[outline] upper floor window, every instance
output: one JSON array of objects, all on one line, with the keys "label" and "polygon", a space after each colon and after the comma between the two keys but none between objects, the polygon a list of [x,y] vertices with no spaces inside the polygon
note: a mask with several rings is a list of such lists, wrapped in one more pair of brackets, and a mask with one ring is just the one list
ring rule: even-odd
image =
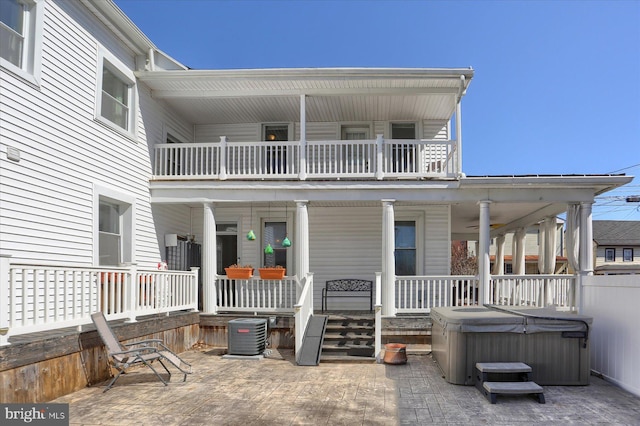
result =
[{"label": "upper floor window", "polygon": [[391,139],[400,139],[411,140],[416,139],[416,128],[415,123],[391,123]]},{"label": "upper floor window", "polygon": [[42,22],[42,0],[1,0],[0,5],[0,65],[28,77],[39,77]]},{"label": "upper floor window", "polygon": [[131,88],[129,84],[121,79],[106,66],[103,67],[102,90],[101,108],[100,110],[101,116],[113,123],[126,130],[130,129],[129,128],[130,92]]},{"label": "upper floor window", "polygon": [[96,115],[99,120],[118,130],[123,130],[129,135],[133,134],[135,130],[135,77],[132,71],[112,55],[102,49],[101,48],[100,53],[101,58],[100,67],[98,74],[98,82]]},{"label": "upper floor window", "polygon": [[630,262],[633,261],[634,256],[633,249],[634,248],[624,248],[623,251],[623,261],[628,262],[626,261]]},{"label": "upper floor window", "polygon": [[608,262],[614,262],[615,260],[615,248],[605,248],[605,261]]}]

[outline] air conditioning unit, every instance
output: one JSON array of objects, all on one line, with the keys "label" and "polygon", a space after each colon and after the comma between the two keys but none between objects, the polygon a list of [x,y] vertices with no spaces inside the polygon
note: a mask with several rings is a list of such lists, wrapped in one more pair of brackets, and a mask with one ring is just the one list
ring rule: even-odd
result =
[{"label": "air conditioning unit", "polygon": [[228,355],[259,355],[265,352],[267,337],[267,319],[249,318],[247,319],[237,319],[228,321]]}]

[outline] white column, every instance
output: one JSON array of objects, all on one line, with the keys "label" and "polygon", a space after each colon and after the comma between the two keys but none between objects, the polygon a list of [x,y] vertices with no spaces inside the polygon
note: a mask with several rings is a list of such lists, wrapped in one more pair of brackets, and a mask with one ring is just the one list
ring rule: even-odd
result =
[{"label": "white column", "polygon": [[226,136],[220,136],[220,146],[219,157],[220,161],[219,170],[219,180],[226,180],[227,178],[226,160],[227,144],[227,140]]},{"label": "white column", "polygon": [[524,275],[526,267],[525,262],[525,249],[526,228],[519,228],[514,234],[513,238],[512,247],[512,273],[515,275]]},{"label": "white column", "polygon": [[383,150],[384,140],[382,134],[377,134],[376,141],[376,179],[381,181],[384,177],[383,156]]},{"label": "white column", "polygon": [[395,200],[382,200],[383,208],[382,233],[382,316],[395,316],[396,312],[395,301],[395,229],[394,206]]},{"label": "white column", "polygon": [[296,210],[296,231],[294,245],[296,249],[296,274],[300,280],[309,272],[309,248],[308,244],[309,240],[308,215],[307,204],[308,206],[308,200],[296,200],[297,209]]},{"label": "white column", "polygon": [[214,214],[214,208],[212,203],[203,203],[203,214],[204,218],[203,231],[202,260],[203,305],[203,313],[212,314],[217,314],[216,292],[217,260],[216,224]]},{"label": "white column", "polygon": [[495,275],[504,275],[504,256],[505,236],[501,235],[496,238],[496,249],[495,260],[493,269],[492,274]]},{"label": "white column", "polygon": [[479,306],[489,302],[490,286],[490,205],[491,201],[487,200],[479,201],[480,210],[479,215],[479,249],[478,258],[479,280],[479,287],[478,291],[479,295]]},{"label": "white column", "polygon": [[545,233],[544,242],[545,245],[544,250],[544,265],[542,274],[552,274],[555,272],[556,262],[556,248],[557,240],[556,235],[557,231],[556,220],[556,216],[551,216],[544,219],[544,229]]},{"label": "white column", "polygon": [[456,104],[456,150],[457,154],[456,158],[457,162],[458,170],[457,169],[458,176],[464,176],[462,166],[462,142],[461,119],[461,96]]},{"label": "white column", "polygon": [[306,154],[306,95],[302,94],[300,97],[300,139],[299,154],[300,158],[299,165],[299,180],[306,180],[307,175]]},{"label": "white column", "polygon": [[580,275],[593,275],[594,262],[593,259],[593,242],[592,219],[592,208],[593,202],[582,202],[580,212]]}]

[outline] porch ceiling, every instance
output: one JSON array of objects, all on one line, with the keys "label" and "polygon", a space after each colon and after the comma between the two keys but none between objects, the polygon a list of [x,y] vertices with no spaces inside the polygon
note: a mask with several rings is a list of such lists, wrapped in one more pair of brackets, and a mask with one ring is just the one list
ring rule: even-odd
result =
[{"label": "porch ceiling", "polygon": [[351,182],[338,181],[334,182],[218,182],[214,185],[205,183],[151,182],[152,203],[185,204],[200,208],[203,202],[213,202],[218,207],[268,207],[274,210],[288,208],[290,212],[295,209],[295,200],[308,200],[310,209],[321,207],[379,208],[382,215],[382,199],[394,199],[398,211],[416,209],[429,205],[451,205],[451,229],[452,239],[477,240],[479,230],[479,200],[491,200],[490,209],[491,235],[495,236],[537,223],[549,216],[556,216],[566,211],[569,202],[593,202],[594,196],[625,184],[632,180],[632,176],[618,175],[590,176],[544,176],[478,177],[464,178],[459,181]]},{"label": "porch ceiling", "polygon": [[447,119],[453,114],[458,97],[464,92],[473,74],[471,69],[346,69],[318,69],[167,71],[137,72],[138,79],[150,87],[153,98],[162,99],[187,120],[195,124],[217,124],[255,122],[296,122],[300,120],[300,95],[306,95],[306,117],[309,122],[334,122],[394,120]]}]

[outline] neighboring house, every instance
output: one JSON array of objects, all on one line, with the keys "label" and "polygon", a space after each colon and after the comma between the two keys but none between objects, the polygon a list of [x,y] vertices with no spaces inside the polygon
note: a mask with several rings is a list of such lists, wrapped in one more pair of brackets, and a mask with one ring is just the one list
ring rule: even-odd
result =
[{"label": "neighboring house", "polygon": [[593,244],[595,265],[594,270],[595,274],[602,275],[640,274],[640,221],[620,221],[607,220],[603,221],[593,221]]},{"label": "neighboring house", "polygon": [[[0,116],[0,256],[10,256],[11,263],[110,268],[129,264],[154,269],[181,236],[202,245],[203,312],[217,313],[226,265],[233,264],[281,264],[296,283],[313,272],[315,309],[319,309],[324,281],[339,278],[375,279],[380,271],[383,315],[396,314],[395,285],[405,276],[426,282],[429,276],[449,276],[452,240],[479,240],[479,289],[484,296],[490,284],[489,240],[546,222],[552,235],[556,216],[572,208],[585,236],[591,232],[591,208],[595,196],[630,182],[626,175],[465,176],[462,160],[462,102],[475,72],[467,68],[376,68],[191,70],[161,52],[110,0],[2,0],[7,11],[1,25]],[[336,301],[336,308],[357,309],[369,306],[354,298]],[[590,264],[591,250],[582,248],[579,254]],[[548,247],[545,257],[555,259],[556,247]],[[491,141],[469,140],[467,144],[487,144]],[[293,244],[287,248],[281,244],[286,236]],[[251,230],[256,239],[245,238]],[[579,271],[591,273],[589,265]]]}]

